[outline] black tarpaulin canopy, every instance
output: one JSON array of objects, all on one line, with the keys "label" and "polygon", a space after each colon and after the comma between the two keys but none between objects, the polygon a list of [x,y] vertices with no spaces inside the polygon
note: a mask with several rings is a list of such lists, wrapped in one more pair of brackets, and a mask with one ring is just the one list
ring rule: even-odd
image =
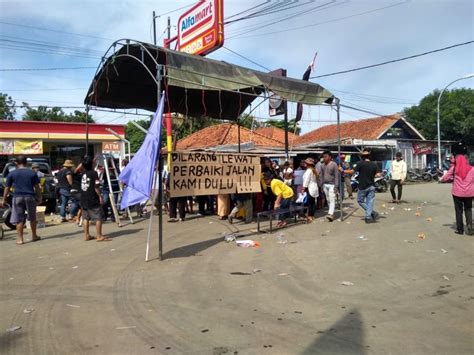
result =
[{"label": "black tarpaulin canopy", "polygon": [[158,89],[165,91],[168,96],[168,111],[196,117],[205,116],[233,120],[239,117],[255,98],[264,93],[274,93],[286,100],[310,105],[331,104],[334,98],[332,94],[318,84],[286,77],[281,77],[207,58],[175,51],[145,43],[129,40],[121,40],[115,42],[110,48],[97,71],[85,98],[85,104],[116,109],[140,109],[155,111],[157,106]]}]

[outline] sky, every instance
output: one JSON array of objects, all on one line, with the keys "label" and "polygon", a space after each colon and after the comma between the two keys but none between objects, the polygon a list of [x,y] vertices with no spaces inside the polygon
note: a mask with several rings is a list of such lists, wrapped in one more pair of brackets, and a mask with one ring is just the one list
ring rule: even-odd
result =
[{"label": "sky", "polygon": [[[318,52],[313,76],[360,67],[429,51],[474,39],[474,2],[469,0],[298,0],[286,0],[287,6],[302,6],[248,20],[244,20],[226,25],[224,47],[208,55],[211,58],[260,70],[264,67],[272,69],[286,68],[290,77],[300,78],[314,55]],[[152,43],[152,10],[157,12],[157,36],[161,42],[166,29],[166,18],[170,15],[173,35],[179,16],[185,9],[166,14],[181,7],[191,6],[197,1],[181,0],[111,0],[107,1],[89,0],[0,0],[0,69],[85,67],[89,69],[46,71],[0,71],[0,92],[7,93],[19,104],[26,102],[33,106],[83,106],[84,96],[102,56],[115,39],[128,38]],[[374,113],[366,113],[347,108],[341,109],[341,121],[396,113],[419,102],[421,98],[436,89],[441,89],[453,80],[474,72],[474,43],[441,52],[374,68],[320,78],[311,79],[329,90],[340,99],[342,104]],[[305,132],[336,121],[336,113],[328,107],[305,106],[301,128]],[[264,0],[224,0],[224,17],[226,18],[264,2]],[[96,122],[124,123],[138,117],[128,114],[93,112]],[[252,113],[260,119],[268,118],[268,105],[262,105]],[[474,78],[455,83],[451,88],[462,87],[474,88]],[[232,53],[227,48],[252,60],[255,64]],[[291,104],[289,117],[295,117],[295,106]],[[274,0],[267,3],[277,6],[283,2]],[[42,46],[32,47],[24,42],[33,42]]]}]

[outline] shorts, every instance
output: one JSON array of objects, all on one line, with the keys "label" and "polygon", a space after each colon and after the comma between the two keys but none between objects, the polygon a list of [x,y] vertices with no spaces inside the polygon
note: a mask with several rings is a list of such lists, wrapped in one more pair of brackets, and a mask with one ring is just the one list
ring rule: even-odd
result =
[{"label": "shorts", "polygon": [[78,191],[72,191],[71,194],[72,199],[74,199],[78,204],[80,208],[81,193]]},{"label": "shorts", "polygon": [[25,216],[25,212],[27,212],[27,219],[31,222],[36,221],[36,209],[37,203],[35,197],[31,196],[19,196],[13,197],[12,206],[12,214],[10,222],[13,224],[24,223],[26,219]]},{"label": "shorts", "polygon": [[83,212],[82,216],[84,220],[89,220],[93,222],[100,221],[104,221],[104,212],[102,206],[86,209],[83,208]]}]

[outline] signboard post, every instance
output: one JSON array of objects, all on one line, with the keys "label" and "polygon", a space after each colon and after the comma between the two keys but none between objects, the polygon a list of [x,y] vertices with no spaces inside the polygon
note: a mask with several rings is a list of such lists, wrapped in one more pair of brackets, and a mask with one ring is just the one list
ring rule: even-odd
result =
[{"label": "signboard post", "polygon": [[257,156],[253,156],[241,154],[224,154],[188,152],[189,153],[171,153],[171,159],[170,182],[170,196],[174,197],[223,194],[250,193],[261,192],[261,184],[260,186],[261,173],[260,158]]},{"label": "signboard post", "polygon": [[181,15],[178,21],[177,50],[183,52],[203,56],[221,47],[224,43],[223,8],[223,0],[202,0]]}]

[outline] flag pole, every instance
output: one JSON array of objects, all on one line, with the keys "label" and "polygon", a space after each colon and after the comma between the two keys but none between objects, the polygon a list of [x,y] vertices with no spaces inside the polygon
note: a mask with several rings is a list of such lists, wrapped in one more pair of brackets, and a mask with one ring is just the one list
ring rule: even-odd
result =
[{"label": "flag pole", "polygon": [[[158,192],[159,199],[158,208],[158,256],[159,260],[163,260],[163,203],[162,205],[163,197],[163,167],[162,160],[160,152],[161,148],[161,137],[160,137],[158,157]],[[161,65],[157,65],[157,102],[160,102],[161,89],[162,69]]]}]

